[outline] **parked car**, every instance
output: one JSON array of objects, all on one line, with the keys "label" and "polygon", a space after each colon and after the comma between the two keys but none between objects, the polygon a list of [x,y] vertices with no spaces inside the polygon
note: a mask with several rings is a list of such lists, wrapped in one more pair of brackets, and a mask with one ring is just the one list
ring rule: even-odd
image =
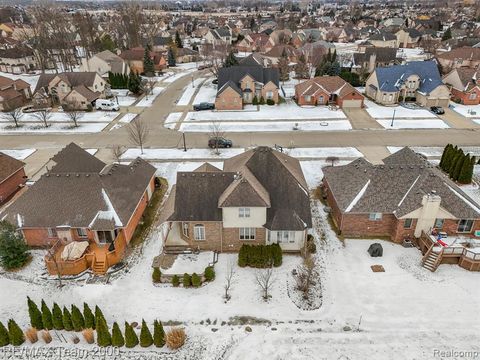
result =
[{"label": "parked car", "polygon": [[194,111],[211,110],[212,110],[216,107],[215,106],[213,103],[203,102],[202,103],[196,104],[193,107]]},{"label": "parked car", "polygon": [[203,64],[198,66],[198,70],[202,70],[207,69],[211,67],[212,66],[207,64]]},{"label": "parked car", "polygon": [[212,79],[212,84],[218,84],[218,78],[217,78],[213,80]]},{"label": "parked car", "polygon": [[110,100],[104,99],[97,99],[95,102],[95,108],[98,110],[114,111],[118,111],[120,108],[120,106],[116,103]]},{"label": "parked car", "polygon": [[209,139],[208,144],[209,148],[231,148],[233,144],[231,140],[226,139],[222,137],[215,137]]},{"label": "parked car", "polygon": [[432,106],[430,109],[432,112],[438,115],[444,114],[445,112],[443,108],[438,106]]}]

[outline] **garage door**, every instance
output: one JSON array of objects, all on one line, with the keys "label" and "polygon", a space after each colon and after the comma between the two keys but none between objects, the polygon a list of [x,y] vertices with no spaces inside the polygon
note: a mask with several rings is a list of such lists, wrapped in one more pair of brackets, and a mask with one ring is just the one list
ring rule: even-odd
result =
[{"label": "garage door", "polygon": [[351,107],[360,108],[362,105],[362,100],[344,100],[342,106],[346,108],[353,108]]}]

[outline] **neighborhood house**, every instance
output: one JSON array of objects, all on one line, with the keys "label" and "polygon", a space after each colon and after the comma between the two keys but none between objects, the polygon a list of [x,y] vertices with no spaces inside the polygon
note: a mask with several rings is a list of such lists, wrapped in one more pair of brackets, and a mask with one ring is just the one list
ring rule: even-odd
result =
[{"label": "neighborhood house", "polygon": [[166,249],[170,247],[188,249],[213,250],[223,252],[238,251],[243,244],[266,244],[279,243],[284,251],[300,251],[304,245],[308,231],[312,226],[308,188],[298,160],[268,147],[258,147],[224,161],[223,171],[207,163],[194,171],[177,173],[177,179],[165,206],[165,217],[169,230],[165,243]]},{"label": "neighborhood house", "polygon": [[25,183],[27,178],[25,174],[24,167],[24,163],[10,156],[0,152],[0,205],[4,203],[10,199],[19,189],[23,187]]},{"label": "neighborhood house", "polygon": [[108,268],[120,262],[154,190],[154,180],[155,168],[143,160],[139,158],[126,165],[115,164],[107,165],[72,142],[52,158],[52,167],[9,207],[5,211],[4,217],[21,231],[27,244],[31,246],[49,248],[49,254],[46,258],[47,269],[52,274],[74,275],[91,268],[95,274],[104,274]]}]

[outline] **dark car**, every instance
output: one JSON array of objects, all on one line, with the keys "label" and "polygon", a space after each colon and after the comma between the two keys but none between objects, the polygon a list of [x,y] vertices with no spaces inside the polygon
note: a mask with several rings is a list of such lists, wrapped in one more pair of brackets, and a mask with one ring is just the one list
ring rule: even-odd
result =
[{"label": "dark car", "polygon": [[213,80],[212,79],[212,84],[218,84],[218,78],[217,78]]},{"label": "dark car", "polygon": [[216,106],[212,103],[202,102],[203,103],[195,104],[193,107],[194,110],[196,111],[209,110],[213,110],[215,107]]},{"label": "dark car", "polygon": [[438,115],[444,114],[445,112],[443,108],[438,106],[432,106],[430,109],[432,112]]},{"label": "dark car", "polygon": [[210,138],[208,142],[208,146],[213,149],[214,148],[231,148],[233,144],[231,140],[226,139],[222,137],[218,137],[216,138]]}]

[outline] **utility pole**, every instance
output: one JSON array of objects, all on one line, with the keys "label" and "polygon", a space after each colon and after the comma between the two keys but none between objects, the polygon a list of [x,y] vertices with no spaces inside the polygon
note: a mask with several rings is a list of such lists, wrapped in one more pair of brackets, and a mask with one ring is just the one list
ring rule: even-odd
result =
[{"label": "utility pole", "polygon": [[391,124],[390,126],[393,127],[394,123],[396,109],[394,109],[392,117]]}]

